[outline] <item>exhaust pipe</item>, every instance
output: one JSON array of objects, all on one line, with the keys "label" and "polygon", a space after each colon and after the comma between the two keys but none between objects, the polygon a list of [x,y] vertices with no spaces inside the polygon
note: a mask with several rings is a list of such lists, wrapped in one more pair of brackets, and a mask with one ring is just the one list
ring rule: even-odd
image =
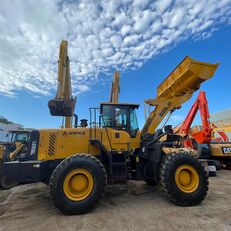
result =
[{"label": "exhaust pipe", "polygon": [[78,118],[77,114],[74,114],[74,119],[75,117],[74,122],[74,128],[77,128],[78,126]]}]

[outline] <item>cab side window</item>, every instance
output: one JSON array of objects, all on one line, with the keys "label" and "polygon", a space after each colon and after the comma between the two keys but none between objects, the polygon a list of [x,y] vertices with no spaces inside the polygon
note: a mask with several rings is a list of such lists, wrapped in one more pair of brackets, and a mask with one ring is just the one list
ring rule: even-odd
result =
[{"label": "cab side window", "polygon": [[136,118],[136,113],[135,109],[132,109],[130,112],[130,132],[131,138],[135,138],[139,129],[138,125],[137,116]]},{"label": "cab side window", "polygon": [[105,105],[103,106],[102,121],[102,126],[105,127],[110,127],[112,126],[111,111],[111,107],[107,105]]}]

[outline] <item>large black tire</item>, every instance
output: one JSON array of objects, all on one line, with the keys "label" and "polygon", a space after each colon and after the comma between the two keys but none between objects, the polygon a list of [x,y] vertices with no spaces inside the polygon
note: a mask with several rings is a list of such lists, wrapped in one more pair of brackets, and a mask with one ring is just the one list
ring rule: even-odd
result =
[{"label": "large black tire", "polygon": [[221,161],[217,160],[214,160],[214,163],[217,171],[221,170],[222,169],[222,165]]},{"label": "large black tire", "polygon": [[[106,185],[107,181],[107,177],[105,169],[103,165],[100,160],[93,156],[88,154],[77,154],[67,158],[62,161],[56,168],[53,172],[50,181],[50,192],[51,198],[55,206],[64,213],[69,215],[78,214],[82,214],[88,212],[94,208],[94,207],[101,198],[105,190]],[[89,195],[85,198],[78,201],[70,199],[65,193],[64,188],[65,177],[68,177],[68,174],[79,169],[83,169],[90,173],[93,180],[93,184],[92,189]]]},{"label": "large black tire", "polygon": [[15,181],[13,181],[4,176],[2,172],[2,163],[0,160],[0,188],[5,189],[3,190],[7,190],[14,187],[18,185],[19,183]]},{"label": "large black tire", "polygon": [[144,180],[148,185],[154,186],[158,185],[158,182],[154,179],[150,179],[148,178]]},{"label": "large black tire", "polygon": [[143,169],[143,173],[144,181],[149,185],[153,186],[158,185],[158,182],[154,179],[152,171],[153,165],[152,167],[152,162],[149,162],[149,163],[145,165]]},{"label": "large black tire", "polygon": [[5,189],[3,190],[7,190],[16,186],[19,185],[19,182],[13,181],[4,176],[1,176],[0,174],[0,188]]},{"label": "large black tire", "polygon": [[[201,163],[193,156],[186,153],[176,153],[174,154],[165,155],[162,161],[160,171],[160,183],[163,187],[171,201],[176,204],[182,206],[194,206],[198,204],[203,200],[207,194],[209,181],[208,183],[208,175],[205,170]],[[194,181],[197,182],[197,186],[190,191],[183,191],[185,190],[179,187],[179,181],[177,185],[176,175],[179,169],[184,168],[184,166],[191,168],[196,171],[197,180]],[[189,175],[190,176],[191,172]]]}]

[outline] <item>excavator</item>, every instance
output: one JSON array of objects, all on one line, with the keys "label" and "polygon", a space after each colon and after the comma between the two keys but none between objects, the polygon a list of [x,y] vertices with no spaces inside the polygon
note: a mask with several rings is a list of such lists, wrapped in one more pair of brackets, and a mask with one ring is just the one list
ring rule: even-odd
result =
[{"label": "excavator", "polygon": [[8,136],[10,136],[9,142],[4,142],[0,143],[0,188],[5,189],[9,189],[19,184],[17,181],[13,181],[6,177],[2,174],[2,169],[3,161],[10,161],[15,160],[20,153],[20,152],[23,148],[25,145],[25,144],[29,139],[30,131],[28,130],[12,130],[11,132],[10,130]]},{"label": "excavator", "polygon": [[[229,124],[220,123],[216,123],[216,125],[213,123],[211,123],[212,129],[213,127],[212,136],[212,140],[216,141],[219,142],[217,141],[225,142],[229,142],[229,138],[226,134],[226,132],[231,132],[231,125]],[[217,137],[216,134],[219,134],[220,136],[221,137]]]},{"label": "excavator", "polygon": [[[72,91],[71,86],[69,60],[68,56],[65,56],[65,52],[67,52],[67,45],[66,41],[62,41],[60,45],[60,49],[58,71],[58,76],[57,80],[58,82],[57,89],[57,93],[56,97],[48,102],[48,106],[56,103],[54,102],[60,100],[62,94],[68,100],[67,104],[70,109],[70,116],[64,118],[64,123],[60,126],[63,128],[69,128],[70,126],[76,127],[78,126],[78,118],[76,114],[74,114],[74,110],[76,102],[76,97],[71,100]],[[28,140],[30,132],[27,130],[16,130],[14,131],[10,131],[10,142],[2,142],[0,145],[0,188],[5,189],[9,189],[18,185],[19,183],[11,180],[2,175],[2,171],[1,167],[2,167],[3,160],[13,160],[19,153],[22,150],[25,143]],[[120,80],[120,76],[118,71],[114,72],[114,76],[111,88],[110,97],[110,103],[118,103],[118,101],[120,90],[119,82]],[[4,149],[10,149],[10,154],[8,158],[3,158]],[[74,126],[72,124],[70,119],[74,117],[75,120]],[[61,115],[54,114],[52,109],[50,113],[53,116],[59,116]],[[13,152],[16,150],[17,148],[17,152]],[[60,103],[57,104],[60,106]],[[63,58],[66,57],[66,59]]]},{"label": "excavator", "polygon": [[[89,127],[85,122],[84,126],[73,128],[47,129],[32,130],[25,154],[16,161],[4,162],[3,167],[4,174],[11,179],[20,182],[42,182],[49,185],[51,199],[56,207],[65,214],[80,214],[88,212],[97,204],[104,194],[107,185],[120,184],[127,185],[128,180],[142,181],[148,179],[160,183],[173,203],[182,206],[195,206],[205,199],[208,189],[208,176],[203,166],[191,153],[190,149],[179,147],[177,138],[174,134],[171,126],[167,125],[162,129],[156,129],[168,113],[178,108],[185,102],[190,99],[194,92],[199,89],[201,84],[212,77],[219,65],[196,61],[187,56],[169,75],[158,87],[156,98],[147,100],[151,105],[155,105],[143,128],[139,129],[137,121],[136,111],[140,105],[132,103],[125,103],[103,102],[97,107],[89,108],[90,120]],[[58,100],[48,104],[53,114],[71,117],[70,108],[72,97],[68,99],[61,96]],[[162,136],[166,136],[166,140],[161,140]]]},{"label": "excavator", "polygon": [[[48,102],[49,109],[52,116],[64,116],[64,123],[60,126],[63,128],[78,127],[78,117],[74,113],[75,106],[76,102],[76,97],[72,97],[72,91],[70,75],[70,68],[67,46],[67,42],[63,40],[60,45],[59,62],[58,61],[57,92],[56,97]],[[10,135],[11,137],[10,142],[5,142],[0,144],[0,187],[3,189],[9,189],[19,184],[18,182],[10,180],[2,174],[2,168],[3,161],[11,161],[15,159],[20,154],[25,151],[25,143],[29,140],[30,131],[26,130],[20,131],[10,131]],[[74,126],[72,124],[72,119],[75,118]],[[8,155],[4,155],[4,150],[7,149],[6,153]]]},{"label": "excavator", "polygon": [[[181,136],[187,138],[183,142],[184,147],[192,148],[196,150],[200,159],[213,160],[217,169],[220,169],[222,165],[230,167],[231,165],[231,143],[223,130],[217,128],[215,125],[210,122],[210,116],[208,106],[208,102],[206,98],[206,93],[201,90],[195,102],[192,106],[188,114],[182,124],[176,128],[175,127],[175,132]],[[191,126],[198,111],[200,111],[200,113],[202,124],[202,128],[195,127],[191,129]],[[215,137],[215,131],[220,137]]]}]

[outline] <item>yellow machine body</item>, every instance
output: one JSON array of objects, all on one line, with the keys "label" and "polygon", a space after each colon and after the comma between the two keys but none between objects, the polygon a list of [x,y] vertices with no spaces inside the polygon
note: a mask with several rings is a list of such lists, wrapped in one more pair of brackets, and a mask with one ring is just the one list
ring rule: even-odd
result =
[{"label": "yellow machine body", "polygon": [[0,161],[1,161],[3,157],[4,145],[0,144]]},{"label": "yellow machine body", "polygon": [[[20,154],[23,149],[24,151],[25,145],[26,147],[25,142],[28,141],[30,131],[21,131],[15,130],[17,131],[10,131],[11,135],[11,141],[9,142],[2,142],[0,145],[0,188],[7,189],[11,188],[19,184],[18,183],[17,181],[13,181],[2,174],[2,168],[4,161],[12,161],[14,160],[16,156]],[[21,140],[20,139],[19,135],[22,135]],[[10,151],[5,151],[9,148]],[[6,157],[5,155],[6,153]]]},{"label": "yellow machine body", "polygon": [[222,159],[223,158],[229,157],[230,159],[231,155],[231,143],[211,143],[210,145],[211,157],[218,157]]},{"label": "yellow machine body", "polygon": [[100,140],[101,142],[108,151],[118,151],[118,153],[124,151],[131,151],[140,147],[140,132],[138,132],[135,138],[130,138],[129,134],[125,131],[121,131],[109,128],[71,128],[67,129],[59,129],[39,130],[40,135],[40,139],[38,151],[38,160],[47,160],[62,159],[77,153],[88,153],[94,155],[100,154],[100,150],[94,145],[89,142],[91,138],[92,133],[94,133],[94,139]]},{"label": "yellow machine body", "polygon": [[[129,134],[125,131],[118,130],[108,127],[100,127],[84,128],[80,127],[76,128],[48,129],[43,129],[39,130],[38,160],[49,160],[62,159],[77,153],[88,153],[96,156],[101,151],[96,147],[98,146],[91,144],[92,134],[94,134],[94,140],[99,140],[108,151],[131,151],[140,147],[141,145],[141,140],[143,135],[149,133],[153,134],[156,130],[158,126],[169,111],[179,108],[184,102],[190,99],[194,92],[199,89],[201,83],[211,78],[219,64],[212,64],[196,61],[187,56],[169,75],[159,86],[157,89],[157,95],[155,99],[150,99],[146,100],[146,103],[151,106],[155,106],[155,108],[150,114],[144,126],[141,131],[138,131],[135,138],[131,138]],[[119,75],[116,71],[115,76],[116,83],[117,95],[119,91]],[[110,104],[115,105],[118,103],[116,99],[116,102]]]},{"label": "yellow machine body", "polygon": [[[15,150],[14,151],[10,153],[9,158],[9,159],[13,159],[20,151],[24,146],[25,145],[18,141],[16,142],[14,142],[15,148]],[[4,147],[7,143],[6,141],[5,145],[4,143],[0,144],[0,162],[3,158],[4,151]]]}]

